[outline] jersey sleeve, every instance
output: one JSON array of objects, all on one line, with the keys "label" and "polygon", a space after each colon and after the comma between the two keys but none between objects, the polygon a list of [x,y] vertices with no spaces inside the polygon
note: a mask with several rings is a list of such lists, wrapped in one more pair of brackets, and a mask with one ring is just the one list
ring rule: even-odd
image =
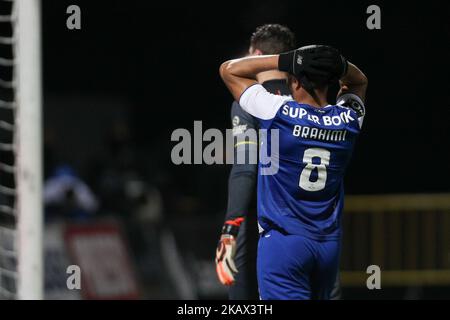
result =
[{"label": "jersey sleeve", "polygon": [[244,132],[249,129],[258,129],[258,121],[241,107],[238,102],[234,101],[232,105],[231,112],[231,122],[233,130],[233,135],[236,136]]},{"label": "jersey sleeve", "polygon": [[342,106],[349,108],[354,111],[357,115],[360,128],[362,127],[363,122],[365,115],[365,106],[361,98],[354,94],[350,93],[346,93],[338,97],[337,102],[336,104]]},{"label": "jersey sleeve", "polygon": [[286,101],[290,100],[290,98],[286,96],[281,96],[269,93],[263,86],[259,84],[255,84],[246,89],[242,94],[239,100],[239,103],[243,110],[256,117],[263,120],[269,120],[274,118],[279,109]]},{"label": "jersey sleeve", "polygon": [[[234,101],[231,111],[231,121],[233,129],[234,143],[234,162],[229,176],[228,187],[228,202],[225,220],[232,220],[241,217],[245,217],[248,212],[251,208],[253,203],[257,177],[257,163],[249,161],[252,158],[257,159],[258,146],[257,135],[252,136],[248,135],[248,131],[253,129],[256,133],[258,126],[258,121],[248,113],[244,111],[238,103]],[[237,161],[239,158],[246,160],[242,162]]]}]

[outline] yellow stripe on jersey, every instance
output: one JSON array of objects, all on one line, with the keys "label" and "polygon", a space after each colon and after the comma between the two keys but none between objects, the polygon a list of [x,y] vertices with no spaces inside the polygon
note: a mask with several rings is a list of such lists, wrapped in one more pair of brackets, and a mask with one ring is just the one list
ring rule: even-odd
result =
[{"label": "yellow stripe on jersey", "polygon": [[258,145],[258,143],[253,141],[243,141],[236,143],[234,147],[239,147],[237,146],[249,144]]}]

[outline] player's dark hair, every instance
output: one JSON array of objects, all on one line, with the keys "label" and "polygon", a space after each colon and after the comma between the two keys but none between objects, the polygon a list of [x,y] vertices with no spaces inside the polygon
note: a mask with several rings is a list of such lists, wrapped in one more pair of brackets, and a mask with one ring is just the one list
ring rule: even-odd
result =
[{"label": "player's dark hair", "polygon": [[300,82],[305,90],[310,94],[317,103],[319,103],[319,99],[315,91],[315,89],[322,90],[329,86],[331,81],[327,78],[323,77],[316,77],[305,75],[299,78],[298,76],[297,78]]},{"label": "player's dark hair", "polygon": [[293,32],[287,27],[279,24],[266,24],[256,28],[255,32],[251,35],[250,44],[254,49],[258,49],[264,54],[277,54],[295,49],[296,43],[295,36]]},{"label": "player's dark hair", "polygon": [[[290,77],[296,78],[301,84],[304,89],[310,94],[317,103],[319,103],[319,99],[315,91],[316,89],[321,90],[322,90],[328,87],[332,84],[329,79],[330,78],[322,77],[315,77],[310,75],[306,75],[298,76],[291,75]],[[288,81],[291,81],[291,78],[289,78]]]}]

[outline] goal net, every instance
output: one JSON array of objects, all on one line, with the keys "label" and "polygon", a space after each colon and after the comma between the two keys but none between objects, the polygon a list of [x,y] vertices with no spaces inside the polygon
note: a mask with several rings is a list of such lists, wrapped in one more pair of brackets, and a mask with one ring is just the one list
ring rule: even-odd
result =
[{"label": "goal net", "polygon": [[40,0],[0,0],[0,299],[41,299],[43,286],[42,263],[42,208],[41,191],[42,187],[41,96],[40,19]]}]

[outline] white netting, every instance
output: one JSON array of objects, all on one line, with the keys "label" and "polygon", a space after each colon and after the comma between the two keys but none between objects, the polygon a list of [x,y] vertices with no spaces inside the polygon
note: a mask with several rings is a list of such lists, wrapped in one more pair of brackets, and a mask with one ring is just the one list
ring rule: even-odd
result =
[{"label": "white netting", "polygon": [[16,172],[15,167],[16,163],[15,146],[14,142],[16,125],[15,124],[16,107],[15,98],[15,85],[14,32],[14,26],[15,22],[14,5],[13,1],[0,0],[0,299],[15,299],[17,296],[17,263],[16,236],[17,232],[16,215]]}]

